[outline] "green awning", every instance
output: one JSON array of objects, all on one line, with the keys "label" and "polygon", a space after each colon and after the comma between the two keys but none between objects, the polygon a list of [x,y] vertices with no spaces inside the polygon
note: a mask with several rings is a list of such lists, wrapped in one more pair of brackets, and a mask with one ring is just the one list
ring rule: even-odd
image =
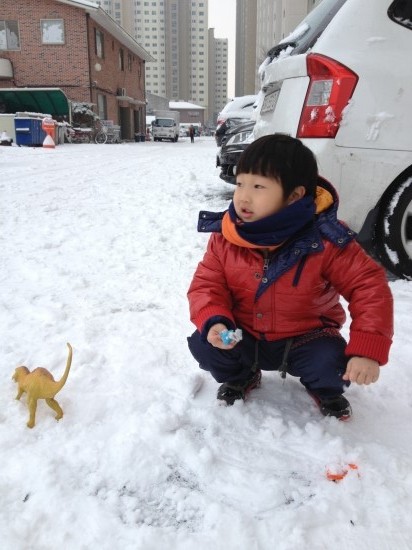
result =
[{"label": "green awning", "polygon": [[33,112],[47,114],[54,116],[70,116],[70,108],[68,99],[62,90],[58,88],[0,88],[0,113],[13,113],[21,111]]}]

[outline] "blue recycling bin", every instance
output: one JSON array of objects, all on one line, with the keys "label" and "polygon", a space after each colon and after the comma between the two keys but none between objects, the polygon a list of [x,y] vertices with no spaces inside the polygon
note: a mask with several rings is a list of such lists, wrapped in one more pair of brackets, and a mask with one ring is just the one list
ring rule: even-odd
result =
[{"label": "blue recycling bin", "polygon": [[46,134],[42,128],[42,118],[20,117],[15,117],[15,122],[16,144],[19,146],[23,145],[26,146],[42,146],[44,140],[46,136]]}]

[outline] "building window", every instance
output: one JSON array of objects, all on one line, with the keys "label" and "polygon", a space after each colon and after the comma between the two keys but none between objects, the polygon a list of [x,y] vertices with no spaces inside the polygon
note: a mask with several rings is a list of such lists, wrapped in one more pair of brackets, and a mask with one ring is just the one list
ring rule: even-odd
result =
[{"label": "building window", "polygon": [[41,40],[43,44],[64,44],[65,42],[64,22],[63,19],[43,19],[40,21],[41,29]]},{"label": "building window", "polygon": [[20,42],[19,35],[18,22],[11,20],[0,20],[0,50],[20,50]]},{"label": "building window", "polygon": [[97,94],[97,103],[98,115],[101,120],[107,120],[107,103],[106,96],[102,94]]},{"label": "building window", "polygon": [[123,49],[119,49],[119,67],[121,71],[124,71],[124,53]]},{"label": "building window", "polygon": [[104,33],[97,29],[95,29],[95,48],[97,57],[102,58],[104,58]]}]

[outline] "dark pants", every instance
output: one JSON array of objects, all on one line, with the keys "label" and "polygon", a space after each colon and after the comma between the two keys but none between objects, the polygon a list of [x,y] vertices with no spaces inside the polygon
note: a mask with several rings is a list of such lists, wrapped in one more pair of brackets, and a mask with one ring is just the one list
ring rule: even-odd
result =
[{"label": "dark pants", "polygon": [[[347,359],[344,353],[346,342],[340,334],[331,332],[327,330],[319,330],[294,338],[287,356],[287,363],[286,372],[293,376],[300,377],[300,382],[305,386],[307,390],[321,398],[333,397],[342,394],[349,384],[341,379],[346,369]],[[238,384],[248,378],[254,369],[273,371],[280,369],[288,340],[282,340],[270,342],[262,340],[257,341],[253,336],[243,330],[243,338],[232,350],[221,350],[202,340],[197,330],[188,339],[189,349],[201,368],[210,372],[217,382],[225,382]]]}]

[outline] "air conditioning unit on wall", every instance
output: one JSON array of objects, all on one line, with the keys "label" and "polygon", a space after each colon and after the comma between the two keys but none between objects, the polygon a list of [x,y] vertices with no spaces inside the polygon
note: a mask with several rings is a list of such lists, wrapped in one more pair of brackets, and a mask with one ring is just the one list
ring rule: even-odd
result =
[{"label": "air conditioning unit on wall", "polygon": [[117,91],[117,95],[120,96],[124,96],[128,95],[126,93],[126,89],[124,88],[118,88]]},{"label": "air conditioning unit on wall", "polygon": [[11,63],[9,59],[0,58],[0,80],[3,79],[9,79],[13,78],[13,68]]}]

